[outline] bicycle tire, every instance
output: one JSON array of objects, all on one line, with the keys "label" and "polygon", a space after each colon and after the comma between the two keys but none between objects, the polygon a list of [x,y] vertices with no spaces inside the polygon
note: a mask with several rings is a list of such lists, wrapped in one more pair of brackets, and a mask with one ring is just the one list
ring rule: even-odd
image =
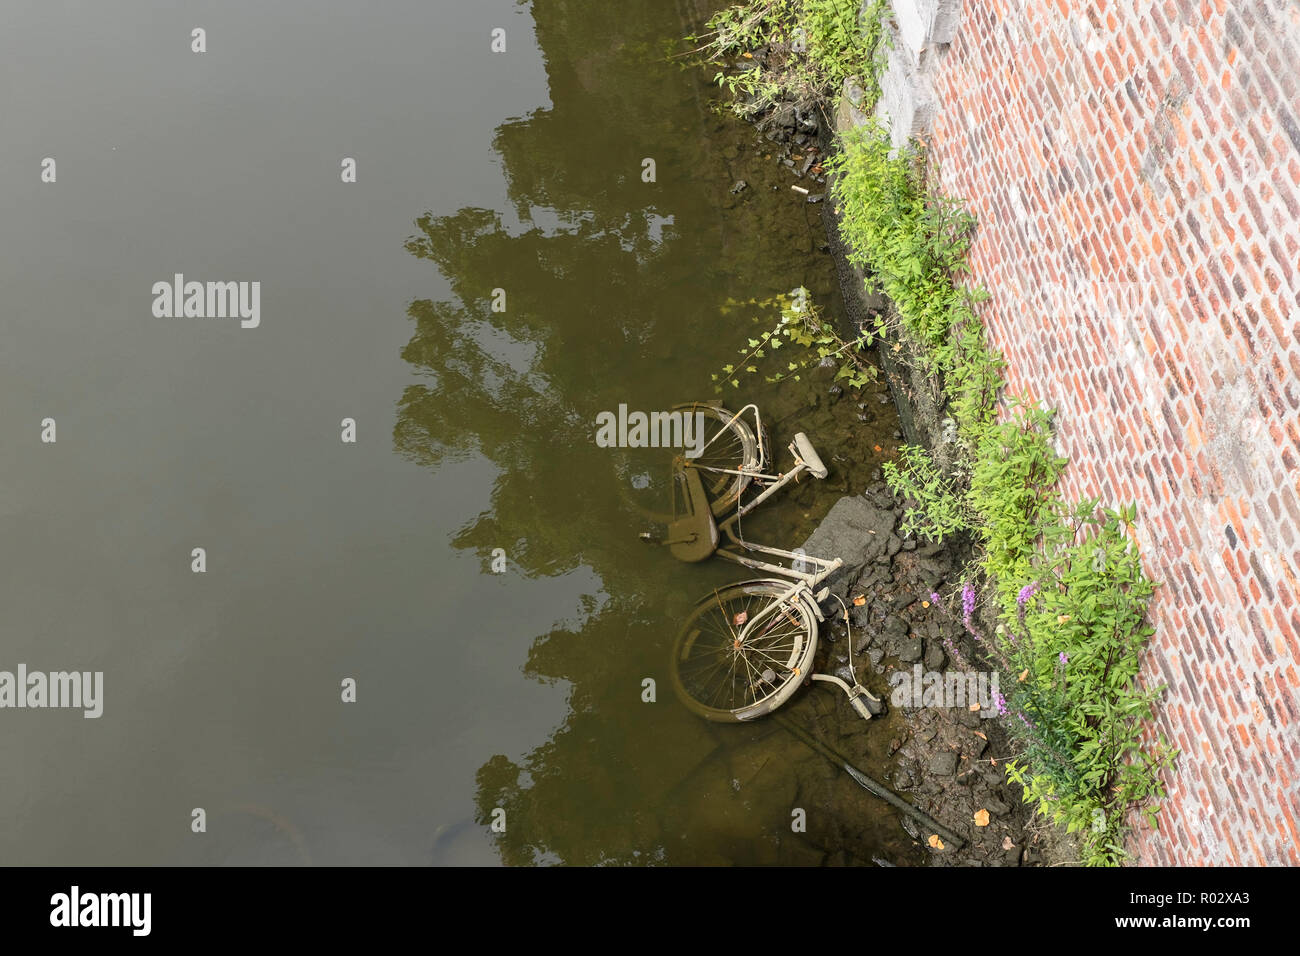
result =
[{"label": "bicycle tire", "polygon": [[[748,424],[720,405],[703,402],[690,402],[674,406],[671,410],[675,412],[693,413],[699,411],[733,432],[733,439],[719,452],[711,456],[702,456],[706,464],[712,459],[716,459],[715,465],[735,470],[758,471],[763,463],[759,461],[759,442]],[[734,508],[751,481],[750,475],[712,474],[702,474],[711,511],[715,517],[722,517]],[[671,513],[645,507],[626,491],[625,496],[631,505],[646,518],[658,524],[667,525],[678,516]]]},{"label": "bicycle tire", "polygon": [[[777,624],[780,630],[748,635],[744,649],[735,638],[738,615],[754,615],[791,589],[790,582],[778,579],[754,579],[722,587],[697,603],[680,629],[673,647],[671,671],[674,689],[680,700],[694,713],[715,722],[746,722],[770,713],[785,703],[811,674],[818,638],[818,620],[806,594],[799,592],[785,602],[786,612],[776,612],[786,625]],[[755,687],[767,685],[772,689],[757,697]],[[790,612],[798,615],[797,623],[790,620]],[[736,667],[737,661],[744,664],[743,672]],[[747,682],[743,675],[757,675]]]}]

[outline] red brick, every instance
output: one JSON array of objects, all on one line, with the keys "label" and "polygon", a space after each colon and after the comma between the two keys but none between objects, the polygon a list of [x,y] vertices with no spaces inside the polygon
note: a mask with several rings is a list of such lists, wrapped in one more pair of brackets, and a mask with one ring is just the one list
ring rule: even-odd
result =
[{"label": "red brick", "polygon": [[[1201,4],[1105,5],[1056,0],[1051,18],[1103,17],[1111,44],[1097,55],[1082,54],[1039,25],[1014,52],[1006,47],[999,17],[969,3],[959,40],[939,63],[936,84],[942,111],[933,153],[950,192],[966,199],[982,225],[971,260],[972,278],[994,291],[981,310],[991,342],[1010,358],[1009,388],[1061,406],[1059,442],[1073,460],[1062,482],[1063,494],[1140,501],[1139,525],[1161,542],[1143,563],[1169,585],[1157,593],[1150,613],[1157,632],[1144,659],[1143,684],[1169,683],[1157,726],[1185,748],[1158,831],[1137,830],[1131,842],[1142,860],[1166,863],[1260,863],[1271,852],[1300,865],[1295,806],[1279,806],[1279,781],[1300,782],[1300,741],[1293,738],[1297,704],[1280,691],[1297,686],[1300,643],[1295,574],[1300,567],[1300,352],[1296,331],[1300,305],[1300,135],[1283,104],[1300,102],[1300,51],[1288,47],[1286,33],[1224,0]],[[1006,293],[1062,281],[1087,268],[1090,280],[1141,282],[1146,288],[1138,364],[1122,361],[1091,307],[1053,316],[1029,295]],[[1291,739],[1278,732],[1256,698],[1254,668],[1275,666],[1260,682],[1275,721],[1291,727]],[[1215,801],[1214,833],[1227,847],[1200,847],[1206,797]],[[1048,142],[1045,131],[1069,131],[1069,144]],[[977,117],[981,130],[964,130],[964,110]],[[1243,431],[1242,407],[1260,427]],[[1010,199],[1018,185],[1023,213]]]}]

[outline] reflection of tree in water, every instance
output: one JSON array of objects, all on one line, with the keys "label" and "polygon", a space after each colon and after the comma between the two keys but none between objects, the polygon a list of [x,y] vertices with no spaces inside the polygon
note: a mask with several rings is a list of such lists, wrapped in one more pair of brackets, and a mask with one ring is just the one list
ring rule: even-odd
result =
[{"label": "reflection of tree in water", "polygon": [[[616,483],[611,451],[593,445],[594,413],[620,405],[652,410],[708,393],[709,373],[725,360],[737,332],[718,307],[727,295],[749,296],[753,243],[743,243],[743,261],[720,254],[719,197],[730,181],[693,178],[708,157],[699,125],[713,121],[697,104],[698,82],[662,60],[662,40],[697,25],[665,17],[662,2],[540,1],[534,5],[538,42],[545,54],[552,107],[503,125],[496,136],[515,217],[470,207],[446,217],[422,216],[407,249],[435,264],[451,285],[451,301],[416,300],[409,310],[417,328],[402,356],[429,378],[402,395],[394,439],[401,454],[434,467],[444,459],[480,454],[498,468],[489,509],[457,533],[455,546],[482,551],[506,545],[513,565],[532,575],[556,575],[585,564],[598,574],[609,599],[574,625],[537,637],[524,670],[531,678],[571,682],[570,714],[563,726],[519,764],[497,755],[478,773],[480,820],[503,806],[510,826],[497,842],[505,862],[766,861],[751,854],[765,832],[788,828],[788,809],[770,821],[732,812],[679,786],[693,769],[703,767],[728,791],[735,772],[787,809],[794,779],[767,742],[735,747],[770,731],[706,726],[672,701],[666,665],[673,618],[689,600],[674,598],[669,584],[679,572],[665,554],[645,551]],[[650,155],[658,161],[659,183],[640,182],[640,161]],[[640,703],[641,679],[658,679],[659,703]],[[490,311],[494,288],[506,289],[507,311]],[[704,587],[697,571],[693,581],[692,596]]]}]

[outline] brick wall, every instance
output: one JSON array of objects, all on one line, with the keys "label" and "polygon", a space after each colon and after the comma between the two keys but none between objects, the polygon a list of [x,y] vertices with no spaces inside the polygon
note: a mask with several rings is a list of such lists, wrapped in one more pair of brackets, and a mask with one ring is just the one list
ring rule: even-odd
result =
[{"label": "brick wall", "polygon": [[1168,864],[1298,864],[1300,855],[1300,343],[1300,1],[1126,2],[968,0],[951,46],[924,51],[937,105],[931,141],[937,186],[966,200],[981,222],[972,258],[974,277],[993,293],[983,312],[993,339],[1010,361],[1010,389],[1059,409],[1059,448],[1071,458],[1065,493],[1140,504],[1136,533],[1149,575],[1163,583],[1152,610],[1157,632],[1144,663],[1145,680],[1168,683],[1157,727],[1183,751],[1157,833],[1139,824],[1132,844],[1141,862]]}]

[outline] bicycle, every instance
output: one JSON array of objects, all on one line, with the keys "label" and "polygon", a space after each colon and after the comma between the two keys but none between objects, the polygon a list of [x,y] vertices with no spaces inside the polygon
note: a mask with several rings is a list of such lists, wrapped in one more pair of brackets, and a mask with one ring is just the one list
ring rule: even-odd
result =
[{"label": "bicycle", "polygon": [[[844,564],[840,558],[826,559],[745,541],[738,532],[740,520],[805,472],[820,480],[829,473],[806,434],[798,432],[789,446],[795,464],[782,474],[766,474],[767,439],[757,407],[751,403],[734,414],[713,403],[689,403],[673,410],[705,411],[711,433],[702,446],[705,453],[693,458],[678,455],[673,462],[674,512],[663,539],[644,532],[641,538],[667,545],[674,558],[691,564],[716,556],[772,576],[742,581],[716,590],[696,604],[675,640],[672,661],[673,686],[679,698],[694,712],[716,722],[744,722],[770,713],[789,700],[806,678],[833,683],[843,689],[855,710],[866,720],[882,709],[881,702],[856,680],[849,634],[849,671],[853,685],[834,675],[812,673],[820,623],[826,620],[820,606],[830,593],[829,587],[817,588]],[[789,566],[749,557],[743,551],[791,561]],[[764,489],[742,505],[742,496],[756,486]],[[754,428],[742,419],[747,411],[753,415]],[[850,623],[846,605],[840,601],[846,626]]]}]

